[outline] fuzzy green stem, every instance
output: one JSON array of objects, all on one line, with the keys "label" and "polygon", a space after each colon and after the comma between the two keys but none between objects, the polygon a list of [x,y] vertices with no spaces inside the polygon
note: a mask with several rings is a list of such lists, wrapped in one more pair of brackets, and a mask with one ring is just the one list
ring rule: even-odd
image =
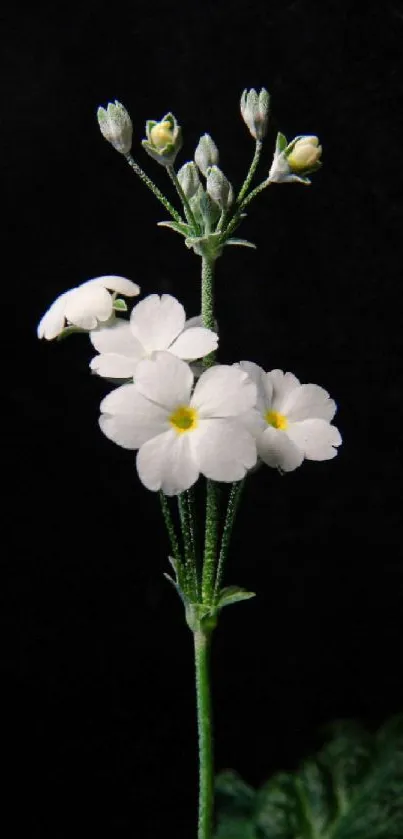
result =
[{"label": "fuzzy green stem", "polygon": [[169,538],[174,560],[182,561],[181,553],[170,509],[166,496],[160,490],[160,502],[165,524]]},{"label": "fuzzy green stem", "polygon": [[197,576],[196,561],[193,542],[188,500],[185,493],[181,493],[178,497],[178,505],[182,534],[184,549],[185,561],[185,565],[187,584],[190,588],[191,593],[193,598],[197,599]]},{"label": "fuzzy green stem", "polygon": [[197,713],[199,749],[199,806],[198,829],[198,839],[211,839],[212,831],[214,796],[213,741],[212,730],[212,715],[209,672],[210,633],[202,631],[195,631],[194,638],[196,681]]},{"label": "fuzzy green stem", "polygon": [[239,208],[241,210],[243,210],[262,190],[266,188],[270,185],[270,181],[267,179],[262,182],[244,198]]},{"label": "fuzzy green stem", "polygon": [[221,587],[225,561],[228,555],[229,546],[235,520],[242,492],[245,483],[245,479],[232,484],[228,500],[226,516],[224,524],[216,576],[214,592],[214,602],[217,602]]},{"label": "fuzzy green stem", "polygon": [[246,178],[237,198],[237,206],[241,205],[244,198],[248,190],[254,176],[256,169],[258,165],[262,149],[263,144],[261,140],[256,140],[255,150],[253,159]]},{"label": "fuzzy green stem", "polygon": [[270,185],[270,182],[266,179],[247,195],[239,206],[237,210],[220,239],[220,241],[224,243],[231,235],[234,230],[239,224],[241,220],[241,214],[245,207],[264,189]]},{"label": "fuzzy green stem", "polygon": [[125,157],[127,161],[136,174],[146,185],[163,205],[175,221],[183,224],[184,220],[181,216],[171,204],[169,201],[141,168],[129,153]]},{"label": "fuzzy green stem", "polygon": [[206,508],[205,537],[202,578],[202,602],[209,605],[213,602],[217,556],[218,535],[219,521],[219,496],[220,492],[219,485],[215,482],[211,480],[207,480],[206,487]]},{"label": "fuzzy green stem", "polygon": [[[202,256],[201,308],[202,322],[203,326],[214,331],[215,327],[214,306],[214,261]],[[216,354],[212,352],[203,359],[203,365],[206,369],[215,363]]]},{"label": "fuzzy green stem", "polygon": [[196,234],[200,233],[199,228],[191,208],[188,200],[182,188],[176,173],[172,165],[167,167],[168,174],[171,180],[174,185],[179,197],[182,202],[187,220],[189,224],[191,224]]}]

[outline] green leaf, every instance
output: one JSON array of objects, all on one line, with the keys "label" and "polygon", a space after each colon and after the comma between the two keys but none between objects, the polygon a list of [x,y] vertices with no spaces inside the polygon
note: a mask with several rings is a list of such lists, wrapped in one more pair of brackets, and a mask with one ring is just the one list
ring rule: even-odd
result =
[{"label": "green leaf", "polygon": [[125,300],[120,298],[116,298],[114,301],[113,305],[113,309],[117,311],[123,312],[127,312],[128,308]]},{"label": "green leaf", "polygon": [[256,249],[256,244],[252,243],[247,240],[239,238],[229,238],[225,243],[225,245],[235,245],[247,247],[251,248]]},{"label": "green leaf", "polygon": [[286,137],[283,133],[279,132],[278,132],[276,140],[276,154],[280,154],[287,146],[287,141]]},{"label": "green leaf", "polygon": [[74,325],[70,325],[66,327],[65,327],[59,335],[58,335],[56,340],[60,341],[68,337],[73,334],[78,333],[83,333],[88,334],[88,330],[83,329],[75,326]]},{"label": "green leaf", "polygon": [[231,586],[221,589],[218,600],[217,605],[218,611],[228,605],[245,600],[247,600],[255,596],[256,596],[254,592],[250,592],[244,589],[240,588],[236,586]]},{"label": "green leaf", "polygon": [[157,222],[157,226],[166,227],[171,229],[185,237],[189,237],[192,233],[192,229],[188,224],[171,221],[163,221],[158,223]]}]

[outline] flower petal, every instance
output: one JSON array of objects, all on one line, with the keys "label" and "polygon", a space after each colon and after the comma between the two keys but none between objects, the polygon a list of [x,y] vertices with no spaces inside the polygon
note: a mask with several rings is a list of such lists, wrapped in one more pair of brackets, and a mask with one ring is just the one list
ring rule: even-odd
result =
[{"label": "flower petal", "polygon": [[58,336],[63,329],[65,324],[65,309],[66,303],[69,297],[75,289],[72,289],[58,296],[39,322],[37,329],[38,338],[44,338],[47,340],[51,340]]},{"label": "flower petal", "polygon": [[187,360],[199,359],[216,350],[218,345],[218,337],[216,333],[206,328],[205,327],[187,327],[169,347],[169,351],[180,358]]},{"label": "flower petal", "polygon": [[249,469],[255,465],[257,457],[255,442],[251,434],[236,421],[225,419],[207,419],[201,421],[197,429],[189,434],[190,443],[194,458],[201,472],[207,477],[213,480],[228,482],[241,480]]},{"label": "flower petal", "polygon": [[263,415],[268,410],[271,405],[271,388],[269,394],[267,393],[266,378],[266,373],[261,367],[253,362],[247,361],[241,361],[240,363],[235,365],[245,372],[255,384],[257,389],[256,409]]},{"label": "flower petal", "polygon": [[139,392],[152,401],[162,406],[170,412],[180,405],[185,405],[189,403],[194,376],[187,363],[168,352],[157,352],[149,359],[144,359],[136,365],[136,386]]},{"label": "flower petal", "polygon": [[100,353],[108,353],[112,352],[139,360],[144,354],[144,350],[141,344],[133,335],[128,321],[118,317],[110,326],[102,327],[90,332],[90,339],[96,350]]},{"label": "flower petal", "polygon": [[292,390],[288,395],[283,406],[283,410],[290,422],[294,422],[312,418],[319,418],[330,421],[332,420],[336,412],[336,403],[329,396],[328,392],[321,387],[314,384],[305,384]]},{"label": "flower petal", "polygon": [[170,496],[178,494],[191,487],[196,481],[199,475],[199,470],[193,458],[189,442],[190,434],[179,434],[171,429],[150,440],[141,447],[138,453],[136,462],[139,476],[144,485],[152,491],[162,490],[165,494]]},{"label": "flower petal", "polygon": [[264,384],[267,397],[271,402],[268,406],[271,410],[285,413],[284,406],[285,401],[288,395],[301,384],[295,375],[289,372],[284,373],[282,370],[274,369],[266,374]]},{"label": "flower petal", "polygon": [[234,366],[217,365],[204,372],[198,381],[190,404],[199,411],[201,417],[223,417],[236,416],[252,408],[256,402],[256,386],[246,373]]},{"label": "flower petal", "polygon": [[157,350],[166,350],[183,329],[185,324],[185,311],[182,305],[171,295],[165,294],[160,297],[156,294],[151,294],[134,307],[131,314],[130,323],[133,335],[142,343],[148,353]]},{"label": "flower petal", "polygon": [[137,296],[140,292],[140,288],[137,284],[126,278],[116,275],[106,275],[91,279],[80,285],[80,287],[93,286],[100,286],[110,290],[124,295],[130,297]]},{"label": "flower petal", "polygon": [[125,379],[134,377],[137,362],[129,357],[115,353],[103,353],[94,357],[90,363],[90,368],[97,374],[102,377],[116,379]]},{"label": "flower petal", "polygon": [[132,449],[138,448],[150,439],[165,432],[169,427],[167,413],[161,408],[148,400],[139,393],[134,384],[128,384],[117,388],[106,396],[103,400],[100,407],[102,414],[99,421],[101,429],[108,438],[125,448]]},{"label": "flower petal", "polygon": [[81,328],[90,330],[95,328],[99,321],[106,321],[112,315],[112,299],[110,294],[105,288],[94,286],[83,285],[73,290],[71,294],[66,301],[65,312],[66,319],[71,323]]},{"label": "flower petal", "polygon": [[291,423],[287,431],[288,436],[300,449],[304,454],[307,459],[321,461],[331,459],[337,455],[337,448],[342,442],[341,436],[337,428],[323,419],[307,419],[300,422]]},{"label": "flower petal", "polygon": [[302,464],[304,457],[303,453],[288,436],[286,432],[280,430],[273,427],[267,427],[257,441],[257,449],[259,457],[269,466],[275,468],[279,468],[285,472],[292,471]]}]

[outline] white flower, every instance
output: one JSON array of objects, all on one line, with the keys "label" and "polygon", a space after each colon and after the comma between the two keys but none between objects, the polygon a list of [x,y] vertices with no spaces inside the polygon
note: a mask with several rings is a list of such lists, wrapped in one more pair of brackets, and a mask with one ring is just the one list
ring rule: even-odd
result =
[{"label": "white flower", "polygon": [[128,279],[119,276],[111,275],[94,278],[60,295],[54,302],[42,318],[37,329],[38,338],[53,339],[60,335],[68,323],[84,330],[92,330],[101,322],[108,321],[113,312],[113,298],[108,290],[129,296],[137,296],[140,292],[139,286]]},{"label": "white flower", "polygon": [[155,351],[166,350],[182,359],[191,360],[201,358],[217,348],[218,340],[216,333],[199,325],[194,325],[193,318],[191,325],[186,324],[185,308],[172,296],[167,294],[162,295],[152,294],[136,305],[131,312],[130,322],[118,318],[111,326],[91,332],[91,341],[100,354],[92,359],[90,366],[98,374],[107,378],[122,379],[132,377],[140,360],[151,355]]},{"label": "white flower", "polygon": [[266,373],[255,363],[243,361],[238,367],[248,374],[257,387],[257,398],[256,409],[245,416],[245,425],[255,435],[259,458],[271,467],[276,467],[286,472],[294,470],[306,459],[319,461],[331,459],[337,454],[337,448],[342,442],[340,432],[331,423],[336,411],[336,405],[325,389],[313,384],[301,384],[293,374],[276,369]]},{"label": "white flower", "polygon": [[245,473],[256,464],[256,446],[253,435],[236,419],[254,406],[256,399],[256,387],[247,374],[234,366],[215,366],[204,372],[192,392],[194,377],[188,364],[168,352],[156,352],[152,359],[145,359],[137,365],[135,382],[116,388],[101,403],[100,427],[107,437],[127,449],[139,449],[137,456],[137,469],[144,486],[153,491],[161,490],[168,495],[175,495],[189,488],[196,482],[200,473],[213,480],[228,482],[241,480]]}]

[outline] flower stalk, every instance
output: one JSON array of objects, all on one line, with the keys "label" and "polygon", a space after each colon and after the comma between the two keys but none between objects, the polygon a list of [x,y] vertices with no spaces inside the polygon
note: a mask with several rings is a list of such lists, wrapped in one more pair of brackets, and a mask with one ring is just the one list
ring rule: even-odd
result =
[{"label": "flower stalk", "polygon": [[211,839],[212,832],[214,797],[213,735],[212,730],[212,718],[209,663],[211,640],[211,632],[201,630],[194,632],[194,645],[196,680],[196,693],[199,751],[199,803],[198,826],[198,839]]}]

